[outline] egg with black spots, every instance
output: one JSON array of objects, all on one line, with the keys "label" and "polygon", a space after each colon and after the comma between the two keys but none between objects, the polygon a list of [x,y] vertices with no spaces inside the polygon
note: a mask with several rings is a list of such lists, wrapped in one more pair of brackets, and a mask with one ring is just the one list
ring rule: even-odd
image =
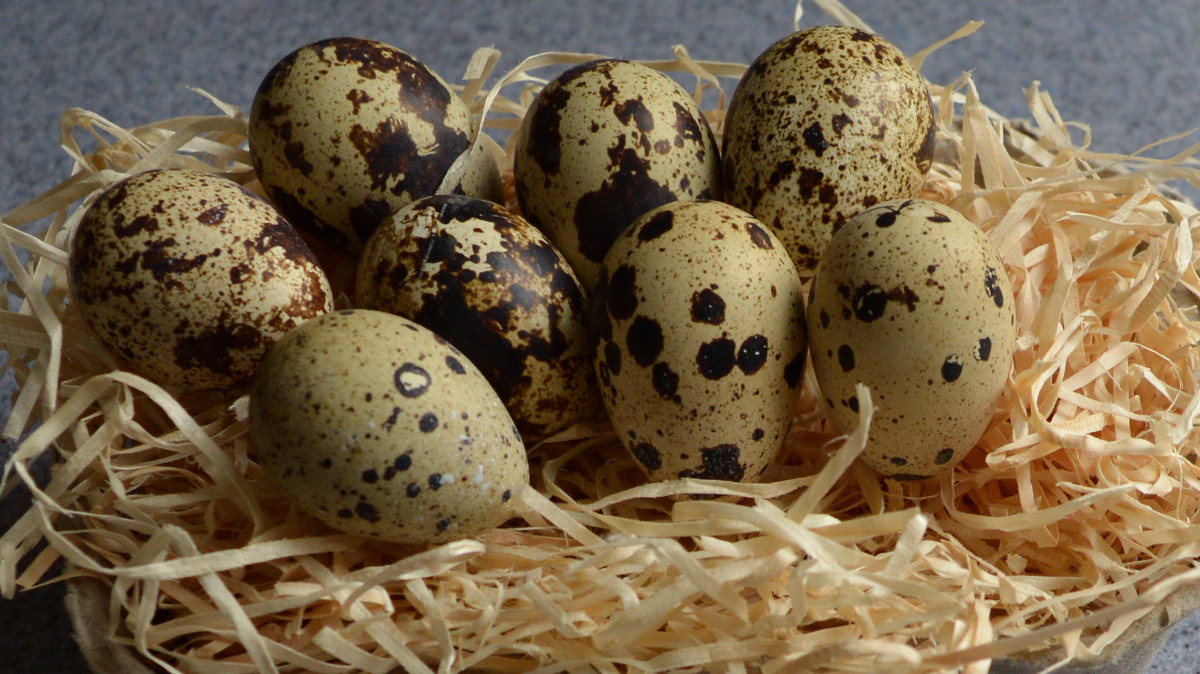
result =
[{"label": "egg with black spots", "polygon": [[806,356],[805,311],[800,277],[779,241],[753,216],[726,204],[713,201],[676,201],[646,213],[618,238],[603,261],[592,299],[589,332],[602,399],[617,435],[651,480],[699,478],[749,482],[757,479],[782,448],[802,383]]},{"label": "egg with black spots", "polygon": [[875,411],[862,461],[879,471],[898,479],[922,479],[942,473],[961,461],[986,431],[1005,388],[1016,347],[1016,322],[1012,287],[1003,262],[994,245],[977,225],[949,206],[933,201],[914,199],[881,203],[850,219],[830,241],[812,283],[808,311],[813,371],[837,428],[849,433],[859,421],[855,384],[867,385]]},{"label": "egg with black spots", "polygon": [[725,200],[755,215],[783,241],[803,277],[810,277],[829,238],[851,217],[874,204],[892,199],[918,196],[933,159],[935,132],[933,105],[923,78],[898,48],[880,36],[847,26],[817,26],[794,33],[769,46],[747,69],[730,98],[722,139],[723,174],[726,191]]},{"label": "egg with black spots", "polygon": [[266,350],[292,328],[333,309],[333,292],[315,256],[296,232],[272,206],[234,182],[217,175],[183,169],[154,169],[124,178],[103,191],[86,210],[71,238],[68,265],[68,282],[72,305],[92,332],[122,367],[164,386],[185,390],[237,388],[246,385]]},{"label": "egg with black spots", "polygon": [[[255,93],[248,121],[249,146],[252,162],[267,195],[293,225],[319,238],[333,249],[357,253],[381,221],[412,200],[436,193],[457,159],[473,147],[474,123],[469,109],[444,80],[414,56],[387,44],[354,37],[337,37],[311,43],[288,54],[268,71]],[[493,158],[478,147],[462,161],[470,164],[460,181],[476,196],[496,197],[499,173]]]},{"label": "egg with black spots", "polygon": [[570,266],[545,235],[516,214],[490,201],[455,195],[436,195],[415,201],[384,222],[367,243],[358,266],[356,305],[360,307],[385,311],[410,318],[440,335],[464,353],[483,372],[512,415],[528,446],[593,415],[600,405],[587,347],[585,294]]},{"label": "egg with black spots", "polygon": [[522,215],[549,236],[575,270],[586,288],[590,288],[606,251],[619,234],[637,218],[657,206],[677,200],[716,199],[722,196],[719,152],[709,124],[692,97],[669,76],[645,65],[617,59],[597,59],[567,69],[541,89],[523,119],[514,148],[514,187]]},{"label": "egg with black spots", "polygon": [[249,396],[249,431],[253,457],[295,506],[339,531],[389,542],[419,544],[469,537],[500,525],[512,515],[511,500],[528,482],[529,472],[524,446],[510,416],[483,376],[463,354],[429,330],[405,318],[378,311],[355,309],[329,313],[296,329],[269,351],[254,378]]}]

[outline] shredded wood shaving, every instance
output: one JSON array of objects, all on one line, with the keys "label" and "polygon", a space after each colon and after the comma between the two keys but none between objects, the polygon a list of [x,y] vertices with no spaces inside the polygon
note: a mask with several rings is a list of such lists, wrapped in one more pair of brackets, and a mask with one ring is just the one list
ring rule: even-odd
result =
[{"label": "shredded wood shaving", "polygon": [[[426,549],[380,544],[331,531],[289,505],[254,461],[246,432],[246,399],[210,394],[180,395],[114,367],[67,300],[66,250],[81,214],[102,189],[125,176],[154,166],[182,166],[218,173],[259,191],[246,152],[243,112],[209,96],[221,114],[168,120],[128,130],[81,109],[62,117],[62,146],[77,162],[70,179],[2,217],[0,255],[14,276],[19,310],[0,313],[0,337],[20,386],[4,434],[14,438],[34,427],[4,470],[4,492],[19,480],[35,494],[32,508],[0,539],[0,590],[6,595],[53,580],[99,578],[110,591],[102,633],[167,672],[367,672],[540,671],[985,672],[994,659],[1046,649],[1054,660],[1102,658],[1134,623],[1173,593],[1200,583],[1200,474],[1197,433],[1200,320],[1197,313],[1196,208],[1165,195],[1164,180],[1200,181],[1193,147],[1169,159],[1099,154],[1074,141],[1045,91],[1029,88],[1030,122],[1015,124],[984,107],[968,75],[948,86],[929,85],[938,110],[940,152],[923,194],[957,208],[986,231],[1003,256],[1014,286],[1020,339],[1012,373],[987,433],[950,475],[920,484],[887,481],[856,464],[873,412],[868,390],[860,390],[860,425],[846,437],[833,433],[810,371],[784,451],[760,485],[686,479],[649,485],[606,423],[581,424],[531,450],[533,485],[517,496],[518,518],[483,536]],[[509,133],[555,68],[588,58],[577,54],[536,54],[487,87],[499,54],[485,48],[470,63],[460,92],[491,133]],[[727,87],[745,65],[698,61],[676,46],[676,60],[650,65],[694,77],[694,96],[716,91],[719,103],[706,113],[719,134]],[[27,464],[49,449],[57,460],[50,482],[39,487]],[[40,238],[20,228],[49,220]],[[95,151],[82,151],[79,134],[90,136]],[[69,562],[64,576],[52,576],[57,560]]]}]

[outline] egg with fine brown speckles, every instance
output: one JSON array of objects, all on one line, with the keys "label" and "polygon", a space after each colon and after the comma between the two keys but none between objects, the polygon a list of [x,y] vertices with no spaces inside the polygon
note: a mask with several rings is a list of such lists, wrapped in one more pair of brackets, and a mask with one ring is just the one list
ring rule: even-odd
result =
[{"label": "egg with fine brown speckles", "polygon": [[827,242],[844,222],[862,210],[885,200],[918,196],[932,162],[935,137],[932,103],[924,80],[900,50],[882,37],[846,26],[819,26],[793,33],[767,48],[748,68],[731,96],[723,133],[722,158],[727,201],[754,214],[782,240],[804,278],[811,275]]},{"label": "egg with fine brown speckles", "polygon": [[114,355],[121,366],[165,386],[194,390],[245,386],[264,352],[291,328],[332,309],[332,292],[323,270],[296,231],[269,204],[228,179],[191,170],[157,169],[127,177],[101,193],[83,216],[71,239],[68,277],[72,303],[100,342]]},{"label": "egg with fine brown speckles", "polygon": [[294,505],[339,531],[390,542],[420,544],[472,536],[502,523],[512,515],[511,500],[530,478],[525,449],[509,414],[484,377],[461,352],[427,329],[404,318],[379,311],[359,309],[334,312],[307,323],[283,338],[265,357],[253,381],[249,398],[249,429],[253,457]]},{"label": "egg with fine brown speckles", "polygon": [[912,199],[881,203],[850,219],[829,243],[812,283],[808,313],[813,370],[834,422],[845,433],[858,423],[857,383],[868,386],[875,411],[862,461],[877,470],[898,479],[923,479],[946,471],[960,461],[985,432],[1007,381],[1016,345],[1015,311],[1011,285],[1000,255],[982,230],[953,208],[930,200]]},{"label": "egg with fine brown speckles", "polygon": [[695,478],[750,482],[756,480],[779,452],[791,422],[805,367],[806,349],[805,313],[800,278],[779,241],[752,216],[727,204],[711,201],[669,203],[644,215],[620,236],[604,259],[593,296],[589,326],[594,362],[606,410],[620,439],[652,480]]},{"label": "egg with fine brown speckles", "polygon": [[357,306],[403,315],[434,331],[461,350],[483,372],[511,413],[528,446],[591,416],[600,406],[587,349],[585,295],[568,263],[543,234],[519,216],[492,202],[456,195],[436,195],[415,201],[384,222],[367,243],[358,266]]},{"label": "egg with fine brown speckles", "polygon": [[522,120],[514,153],[514,184],[522,215],[549,236],[578,274],[586,289],[591,287],[606,251],[624,228],[650,209],[675,200],[716,199],[721,197],[720,159],[712,131],[697,105],[684,89],[667,75],[641,64],[614,59],[597,59],[567,69],[543,88]]},{"label": "egg with fine brown speckles", "polygon": [[[473,120],[466,105],[439,76],[412,55],[389,45],[359,38],[345,37],[322,40],[300,48],[281,59],[265,76],[254,97],[248,122],[252,162],[269,198],[296,228],[312,233],[336,250],[358,252],[380,222],[409,201],[435,193],[458,158],[472,146]],[[485,191],[471,196],[499,198],[499,171],[490,153],[475,151],[463,179],[466,189]]]}]

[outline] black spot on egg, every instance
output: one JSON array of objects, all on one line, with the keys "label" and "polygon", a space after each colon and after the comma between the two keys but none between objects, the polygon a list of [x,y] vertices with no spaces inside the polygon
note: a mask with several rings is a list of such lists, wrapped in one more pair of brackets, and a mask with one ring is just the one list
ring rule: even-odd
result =
[{"label": "black spot on egg", "polygon": [[360,501],[355,508],[355,515],[362,519],[372,523],[376,523],[381,519],[375,507],[370,503],[366,501]]},{"label": "black spot on egg", "polygon": [[413,363],[405,363],[396,370],[393,377],[395,386],[399,393],[407,398],[416,398],[427,392],[432,382],[432,377],[425,369]]},{"label": "black spot on egg", "polygon": [[662,466],[660,451],[648,442],[637,442],[629,448],[634,457],[650,471],[658,470]]},{"label": "black spot on egg", "polygon": [[793,357],[784,368],[784,378],[790,389],[796,389],[802,381],[805,369],[805,358],[806,352],[800,349]]},{"label": "black spot on egg", "polygon": [[466,369],[459,360],[453,356],[447,355],[445,359],[446,365],[451,371],[457,374],[466,374]]},{"label": "black spot on egg", "polygon": [[991,297],[997,307],[1003,307],[1005,299],[999,280],[999,273],[995,268],[989,267],[985,273],[984,284],[987,295]]},{"label": "black spot on egg", "polygon": [[361,478],[363,482],[370,484],[375,483],[379,480],[379,476],[377,471],[373,468],[363,471]]},{"label": "black spot on egg", "polygon": [[664,399],[679,402],[679,398],[677,395],[679,380],[679,375],[673,371],[667,363],[661,362],[654,365],[652,372],[652,384],[656,392]]},{"label": "black spot on egg", "polygon": [[420,486],[415,483],[409,483],[406,487],[405,493],[407,497],[411,498],[415,498],[420,494],[421,490]]},{"label": "black spot on egg", "polygon": [[605,363],[608,370],[614,375],[619,375],[621,371],[621,351],[619,346],[612,342],[607,342],[604,349]]},{"label": "black spot on egg", "polygon": [[642,367],[648,367],[656,362],[663,349],[664,343],[663,332],[659,323],[653,319],[638,315],[628,329],[626,336],[626,347],[636,363]]},{"label": "black spot on egg", "polygon": [[765,431],[760,428],[756,428],[752,434],[752,440],[757,441],[761,440],[765,435]]},{"label": "black spot on egg", "polygon": [[963,369],[963,364],[957,356],[948,356],[944,361],[941,367],[941,375],[944,381],[949,382],[955,382],[960,376]]},{"label": "black spot on egg", "polygon": [[636,310],[638,305],[636,279],[636,269],[629,265],[622,265],[613,271],[607,283],[605,296],[609,314],[615,319],[622,320],[630,318]]},{"label": "black spot on egg", "polygon": [[701,449],[701,470],[687,469],[679,471],[679,477],[717,480],[740,481],[745,475],[745,465],[740,463],[740,448],[732,444],[723,444],[715,447]]},{"label": "black spot on egg", "polygon": [[828,149],[829,145],[824,137],[822,128],[819,122],[815,122],[802,131],[802,135],[805,145],[819,157]]},{"label": "black spot on egg", "polygon": [[506,502],[510,500],[512,493],[510,489],[506,489],[502,494],[501,498],[501,502]]},{"label": "black spot on egg", "polygon": [[430,489],[436,491],[441,488],[442,484],[443,475],[439,473],[431,473],[427,479],[427,483]]},{"label": "black spot on egg", "polygon": [[437,521],[436,526],[437,532],[445,532],[449,527],[451,523],[451,520],[447,518],[442,518]]},{"label": "black spot on egg", "polygon": [[691,315],[693,322],[697,322],[715,325],[722,323],[725,317],[726,304],[723,298],[711,289],[706,288],[693,294],[691,308]]},{"label": "black spot on egg", "polygon": [[872,284],[865,284],[856,290],[852,302],[854,315],[861,321],[870,322],[880,318],[884,313],[888,300],[888,295],[884,290]]},{"label": "black spot on egg", "polygon": [[701,374],[707,379],[716,380],[726,376],[734,368],[736,361],[736,344],[728,338],[718,338],[700,346],[696,356],[696,363]]},{"label": "black spot on egg", "polygon": [[856,396],[852,396],[842,403],[855,413],[859,412],[859,402]]},{"label": "black spot on egg", "polygon": [[641,241],[650,241],[655,239],[669,231],[673,228],[674,214],[672,210],[664,210],[650,217],[642,226],[638,231],[637,238]]},{"label": "black spot on egg", "polygon": [[893,226],[895,224],[899,211],[887,210],[885,212],[880,214],[876,217],[875,224],[877,227],[886,228]]},{"label": "black spot on egg", "polygon": [[737,360],[737,365],[742,372],[747,375],[755,374],[765,363],[768,353],[768,341],[766,336],[759,334],[746,338],[738,349]]},{"label": "black spot on egg", "polygon": [[420,418],[418,424],[419,430],[424,433],[429,433],[437,429],[439,422],[438,416],[431,412],[425,412]]},{"label": "black spot on egg", "polygon": [[947,215],[943,213],[935,213],[926,217],[928,222],[943,223],[950,222],[951,218]]},{"label": "black spot on egg", "polygon": [[989,359],[992,346],[991,338],[984,337],[979,339],[976,352],[976,358],[981,361],[986,361]]},{"label": "black spot on egg", "polygon": [[753,242],[758,248],[771,251],[774,247],[771,237],[767,231],[757,223],[751,221],[746,223],[747,232],[749,233]]},{"label": "black spot on egg", "polygon": [[943,465],[949,462],[953,458],[955,451],[951,448],[947,447],[939,451],[935,458],[935,465]]},{"label": "black spot on egg", "polygon": [[819,312],[819,320],[822,328],[828,328],[830,324],[830,316],[825,309],[822,308]]},{"label": "black spot on egg", "polygon": [[855,367],[855,357],[852,349],[849,345],[843,344],[838,347],[837,354],[837,358],[840,366],[844,372],[851,372]]}]

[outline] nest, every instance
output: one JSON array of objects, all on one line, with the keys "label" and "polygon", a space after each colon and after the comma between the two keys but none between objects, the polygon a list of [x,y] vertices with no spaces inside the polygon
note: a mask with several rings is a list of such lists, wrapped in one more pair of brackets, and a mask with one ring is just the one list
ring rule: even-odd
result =
[{"label": "nest", "polygon": [[[578,425],[530,450],[532,485],[514,498],[517,518],[475,538],[419,549],[373,542],[332,531],[291,506],[256,463],[247,438],[246,399],[240,392],[179,394],[114,366],[67,300],[66,245],[84,210],[102,189],[128,174],[163,165],[219,173],[261,193],[250,166],[243,112],[210,97],[218,112],[124,129],[82,109],[64,115],[62,146],[76,161],[72,177],[2,219],[0,247],[20,309],[0,314],[0,337],[20,386],[4,434],[14,438],[35,425],[4,470],[5,490],[19,480],[33,492],[33,506],[0,540],[0,589],[4,594],[59,579],[93,593],[89,652],[98,671],[111,648],[170,672],[604,671],[987,672],[994,659],[1039,652],[1049,661],[1105,658],[1164,602],[1200,584],[1200,467],[1197,456],[1200,279],[1193,266],[1198,211],[1161,184],[1179,178],[1200,186],[1191,148],[1167,160],[1089,151],[1086,126],[1064,123],[1045,92],[1029,88],[1029,120],[1007,120],[987,109],[967,75],[948,85],[929,84],[937,109],[939,152],[922,195],[951,205],[983,228],[1001,253],[1014,285],[1019,338],[1013,370],[986,434],[956,469],[938,479],[915,483],[884,480],[857,463],[874,410],[862,389],[859,426],[846,436],[834,431],[810,373],[782,454],[757,485],[686,479],[648,485],[604,419]],[[534,55],[487,87],[499,54],[484,48],[471,60],[459,92],[496,138],[515,129],[549,70],[589,58],[575,53]],[[647,64],[693,80],[696,100],[718,98],[705,112],[719,135],[726,90],[746,66],[695,60],[677,46],[674,59]],[[49,449],[56,459],[50,481],[39,487],[27,464]],[[834,2],[823,3],[843,23],[858,21]],[[42,219],[49,222],[40,238],[19,228]],[[512,155],[480,134],[508,166]],[[97,147],[85,153],[77,134]]]}]

